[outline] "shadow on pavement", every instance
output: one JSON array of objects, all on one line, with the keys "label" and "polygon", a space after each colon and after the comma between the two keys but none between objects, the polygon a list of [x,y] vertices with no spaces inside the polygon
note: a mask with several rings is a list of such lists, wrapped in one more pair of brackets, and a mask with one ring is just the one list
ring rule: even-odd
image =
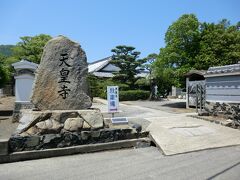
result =
[{"label": "shadow on pavement", "polygon": [[161,105],[164,107],[177,108],[184,108],[185,110],[186,106],[186,102],[172,102],[174,103],[169,103]]}]

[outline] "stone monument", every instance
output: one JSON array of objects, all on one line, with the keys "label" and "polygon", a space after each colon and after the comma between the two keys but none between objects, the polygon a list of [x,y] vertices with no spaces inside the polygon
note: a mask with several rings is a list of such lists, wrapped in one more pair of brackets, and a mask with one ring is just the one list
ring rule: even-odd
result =
[{"label": "stone monument", "polygon": [[47,43],[44,50],[39,68],[38,67],[33,89],[33,93],[31,99],[32,103],[40,110],[73,110],[86,109],[91,107],[91,99],[89,95],[89,90],[87,82],[86,77],[88,70],[87,60],[86,55],[78,43],[74,42],[63,36],[59,36],[54,38]]},{"label": "stone monument", "polygon": [[31,135],[51,133],[60,133],[61,130],[72,131],[77,131],[83,129],[97,129],[103,127],[103,118],[99,110],[93,109],[88,109],[92,106],[91,98],[89,95],[89,89],[87,81],[87,72],[88,72],[86,55],[79,44],[70,40],[63,36],[59,36],[52,39],[45,46],[40,64],[37,70],[32,92],[31,99],[32,104],[35,106],[34,110],[27,111],[23,111],[22,116],[20,120],[20,124],[17,129],[17,134],[26,135]]}]

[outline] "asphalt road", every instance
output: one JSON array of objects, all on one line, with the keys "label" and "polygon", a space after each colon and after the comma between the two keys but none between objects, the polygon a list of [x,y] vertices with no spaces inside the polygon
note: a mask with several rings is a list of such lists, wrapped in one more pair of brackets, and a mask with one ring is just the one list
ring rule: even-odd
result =
[{"label": "asphalt road", "polygon": [[29,161],[5,164],[0,164],[0,180],[16,180],[14,179],[23,180],[41,180],[46,179],[57,180],[90,179],[117,180],[128,179],[132,180],[161,179],[213,179],[238,180],[240,176],[240,147],[230,147],[196,152],[171,156],[164,156],[154,147],[147,147],[149,148],[128,149],[76,155]]}]

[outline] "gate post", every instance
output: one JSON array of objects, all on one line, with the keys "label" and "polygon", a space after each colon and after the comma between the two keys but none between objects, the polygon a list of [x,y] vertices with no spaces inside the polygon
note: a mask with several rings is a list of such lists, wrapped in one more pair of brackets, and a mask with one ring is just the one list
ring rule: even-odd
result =
[{"label": "gate post", "polygon": [[189,90],[188,86],[189,82],[189,77],[187,77],[186,80],[186,108],[189,108]]},{"label": "gate post", "polygon": [[198,84],[196,84],[196,111],[198,114]]},{"label": "gate post", "polygon": [[202,85],[200,85],[199,89],[200,87],[200,111],[202,111],[202,88],[203,90]]}]

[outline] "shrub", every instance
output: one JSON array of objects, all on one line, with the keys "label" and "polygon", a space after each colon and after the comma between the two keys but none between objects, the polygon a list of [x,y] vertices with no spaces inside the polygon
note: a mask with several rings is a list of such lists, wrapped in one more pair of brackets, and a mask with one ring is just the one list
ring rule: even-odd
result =
[{"label": "shrub", "polygon": [[99,97],[106,99],[107,97],[107,86],[117,86],[119,87],[119,91],[121,91],[128,90],[129,88],[129,86],[125,84],[120,83],[111,81],[112,80],[105,80],[105,81],[99,84],[100,89],[101,93],[100,92]]},{"label": "shrub", "polygon": [[89,74],[88,75],[88,80],[90,88],[92,98],[93,97],[98,97],[105,98],[106,100],[107,94],[106,96],[107,86],[118,86],[120,91],[122,91],[129,90],[129,86],[127,84],[123,84],[118,82],[115,82],[110,79],[96,77],[96,76]]},{"label": "shrub", "polygon": [[[150,97],[150,93],[149,91],[141,90],[129,90],[129,85],[120,83],[121,82],[116,82],[110,79],[96,77],[96,76],[89,74],[88,76],[88,80],[90,87],[92,97],[100,97],[106,99],[107,97],[107,86],[118,86],[119,88],[119,99],[120,101],[124,101],[129,100],[129,101],[133,100],[137,100],[141,99],[144,100]],[[146,81],[142,79],[143,85]],[[142,86],[141,89],[144,89]],[[140,81],[139,83],[141,84]]]},{"label": "shrub", "polygon": [[99,85],[100,84],[99,81],[102,81],[100,79],[93,75],[90,74],[87,76],[90,89],[90,93],[92,97],[98,97],[101,93],[101,89]]},{"label": "shrub", "polygon": [[148,99],[150,95],[150,92],[149,91],[137,90],[130,90],[126,91],[120,91],[119,94],[119,100],[122,101],[126,101],[141,100],[139,99],[143,100]]},{"label": "shrub", "polygon": [[[119,91],[119,100],[122,101],[128,101],[141,100],[145,100],[149,98],[150,94],[150,92],[149,91],[137,90],[130,90],[126,91]],[[107,94],[105,90],[103,93],[101,93],[100,97],[106,99],[107,99]]]}]

